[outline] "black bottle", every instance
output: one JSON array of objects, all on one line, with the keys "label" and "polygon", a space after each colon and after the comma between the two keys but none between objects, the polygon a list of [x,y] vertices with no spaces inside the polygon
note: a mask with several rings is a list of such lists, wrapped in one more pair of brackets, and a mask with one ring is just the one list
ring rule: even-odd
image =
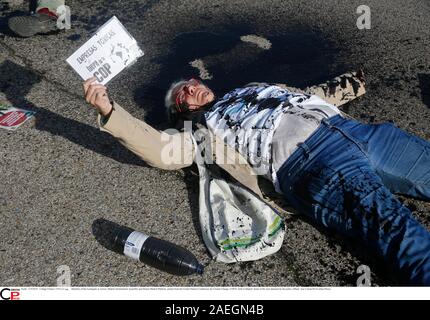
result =
[{"label": "black bottle", "polygon": [[202,274],[204,267],[200,264],[192,253],[185,249],[172,243],[146,235],[143,233],[135,231],[129,228],[116,225],[114,232],[111,239],[113,240],[112,249],[116,252],[127,256],[135,260],[139,261],[166,272],[176,275],[191,275],[195,273]]}]

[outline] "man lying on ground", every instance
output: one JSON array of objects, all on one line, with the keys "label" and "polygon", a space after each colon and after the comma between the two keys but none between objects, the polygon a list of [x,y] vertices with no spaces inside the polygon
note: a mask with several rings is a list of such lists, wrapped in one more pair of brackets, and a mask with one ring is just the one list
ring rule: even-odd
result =
[{"label": "man lying on ground", "polygon": [[[357,240],[386,262],[387,266],[396,272],[400,281],[413,285],[430,285],[430,233],[414,219],[410,211],[393,194],[398,193],[424,200],[430,200],[430,143],[401,130],[390,123],[376,124],[363,124],[345,115],[336,107],[364,93],[364,84],[362,72],[340,76],[335,82],[308,89],[305,93],[276,85],[264,84],[254,84],[236,89],[218,98],[206,85],[195,79],[174,83],[168,91],[166,98],[166,106],[177,121],[191,120],[193,130],[199,127],[207,127],[216,155],[220,149],[232,150],[247,162],[224,163],[223,157],[214,157],[214,161],[234,179],[258,195],[262,196],[258,183],[258,176],[269,180],[293,208],[306,215],[318,225]],[[101,130],[109,133],[150,165],[162,169],[173,170],[191,166],[199,151],[191,129],[172,134],[172,139],[168,141],[162,138],[162,134],[143,121],[134,118],[116,103],[110,101],[105,87],[89,79],[84,84],[86,100],[98,110]],[[178,151],[173,160],[164,156],[163,150],[171,142]]]}]

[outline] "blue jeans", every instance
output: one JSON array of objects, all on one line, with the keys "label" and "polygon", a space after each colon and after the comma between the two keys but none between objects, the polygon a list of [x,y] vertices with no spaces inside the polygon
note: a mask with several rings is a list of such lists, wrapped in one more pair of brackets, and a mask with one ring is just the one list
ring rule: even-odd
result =
[{"label": "blue jeans", "polygon": [[399,275],[399,279],[411,285],[430,285],[430,232],[414,219],[409,209],[403,205],[392,193],[398,193],[429,201],[430,197],[430,143],[403,131],[389,123],[370,125],[336,116],[325,120],[319,127],[287,160],[277,174],[283,194],[295,209],[305,214],[318,224],[358,240],[383,259]]}]

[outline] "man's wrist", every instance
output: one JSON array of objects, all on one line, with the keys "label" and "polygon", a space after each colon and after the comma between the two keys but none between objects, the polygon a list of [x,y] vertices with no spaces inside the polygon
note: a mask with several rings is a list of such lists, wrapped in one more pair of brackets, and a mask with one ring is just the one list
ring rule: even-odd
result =
[{"label": "man's wrist", "polygon": [[104,125],[108,122],[111,115],[114,110],[114,104],[112,100],[111,103],[111,107],[109,112],[105,115],[101,113],[100,112],[101,117],[101,121],[102,125]]},{"label": "man's wrist", "polygon": [[110,114],[112,113],[113,107],[113,101],[108,102],[110,103],[108,108],[105,110],[102,111],[104,112],[100,112],[101,115],[106,117]]}]

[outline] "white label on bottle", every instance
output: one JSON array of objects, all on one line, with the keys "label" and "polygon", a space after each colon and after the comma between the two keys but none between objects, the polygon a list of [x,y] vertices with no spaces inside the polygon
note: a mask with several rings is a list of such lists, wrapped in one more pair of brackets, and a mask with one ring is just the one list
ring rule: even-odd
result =
[{"label": "white label on bottle", "polygon": [[144,243],[144,242],[150,237],[140,232],[134,231],[128,237],[124,246],[124,255],[133,259],[139,261],[140,252],[142,248]]}]

